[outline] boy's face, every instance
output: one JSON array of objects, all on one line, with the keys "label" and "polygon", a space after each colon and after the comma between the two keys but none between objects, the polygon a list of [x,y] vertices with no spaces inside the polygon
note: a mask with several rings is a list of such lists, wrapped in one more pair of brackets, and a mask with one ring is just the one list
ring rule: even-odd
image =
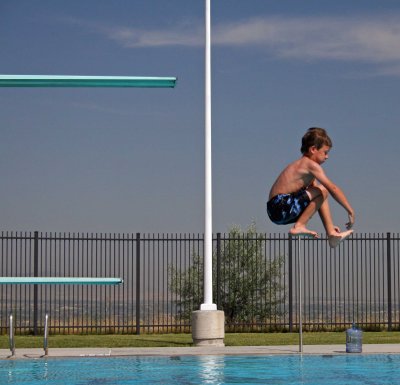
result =
[{"label": "boy's face", "polygon": [[329,155],[328,155],[331,148],[329,146],[325,145],[318,149],[314,146],[313,145],[310,149],[310,158],[319,164],[321,164],[325,162],[328,159]]}]

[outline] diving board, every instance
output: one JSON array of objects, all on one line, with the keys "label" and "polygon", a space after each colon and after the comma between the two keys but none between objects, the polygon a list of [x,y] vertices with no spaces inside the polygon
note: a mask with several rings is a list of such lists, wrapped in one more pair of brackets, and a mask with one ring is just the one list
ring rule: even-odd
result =
[{"label": "diving board", "polygon": [[80,76],[70,75],[66,76],[62,75],[0,75],[0,87],[130,87],[153,88],[174,88],[177,80],[176,77],[145,77],[123,76]]},{"label": "diving board", "polygon": [[0,284],[60,284],[83,285],[115,285],[122,284],[123,280],[120,278],[113,278],[73,277],[0,277]]}]

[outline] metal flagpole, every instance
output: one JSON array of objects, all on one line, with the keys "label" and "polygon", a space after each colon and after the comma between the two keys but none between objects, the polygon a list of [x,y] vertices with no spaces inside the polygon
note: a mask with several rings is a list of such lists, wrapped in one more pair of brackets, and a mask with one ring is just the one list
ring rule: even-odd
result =
[{"label": "metal flagpole", "polygon": [[225,321],[224,312],[217,309],[217,305],[213,303],[212,282],[212,176],[211,153],[211,17],[211,0],[205,0],[205,223],[204,246],[204,302],[200,306],[200,310],[193,312],[192,319],[192,335],[193,341],[196,346],[224,346],[225,326]]},{"label": "metal flagpole", "polygon": [[213,303],[212,266],[212,212],[211,163],[211,0],[205,0],[205,92],[205,193],[205,204],[204,255],[204,281],[203,285],[204,291],[204,302],[200,306],[200,310],[194,311],[192,315],[192,333],[193,341],[196,346],[225,346],[224,342],[225,332],[225,316],[223,310],[217,310],[217,305]]},{"label": "metal flagpole", "polygon": [[[300,255],[300,245],[301,237],[299,236],[297,241],[298,247],[297,253],[298,257],[298,263],[299,291],[298,289],[299,295],[299,352],[302,353],[303,351],[303,338],[302,317],[302,267]],[[304,246],[303,244],[303,248],[304,250]]]},{"label": "metal flagpole", "polygon": [[205,0],[205,229],[204,252],[204,303],[200,305],[200,310],[217,310],[216,304],[213,304],[212,287],[212,165],[211,142],[211,7],[210,0]]}]

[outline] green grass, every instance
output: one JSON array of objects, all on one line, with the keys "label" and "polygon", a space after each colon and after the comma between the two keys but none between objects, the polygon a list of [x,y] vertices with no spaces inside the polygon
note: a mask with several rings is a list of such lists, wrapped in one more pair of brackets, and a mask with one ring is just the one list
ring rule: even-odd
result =
[{"label": "green grass", "polygon": [[[106,347],[110,348],[123,347],[175,347],[192,346],[192,339],[191,334],[145,334],[141,335],[50,335],[49,340],[49,348],[92,347]],[[285,345],[298,345],[300,336],[296,333],[227,333],[225,336],[225,346],[262,346]],[[308,332],[303,334],[303,344],[308,345],[345,344],[345,332]],[[363,344],[369,344],[400,343],[400,332],[364,332],[363,337]],[[15,343],[17,348],[43,348],[43,336],[15,336]],[[2,335],[0,338],[0,349],[9,349],[9,343],[8,336]]]}]

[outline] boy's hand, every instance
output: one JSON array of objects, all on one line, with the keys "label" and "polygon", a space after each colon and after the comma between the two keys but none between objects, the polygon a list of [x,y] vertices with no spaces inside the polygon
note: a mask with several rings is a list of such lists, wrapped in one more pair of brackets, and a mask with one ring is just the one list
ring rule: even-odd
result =
[{"label": "boy's hand", "polygon": [[349,221],[350,222],[346,223],[346,227],[348,230],[352,228],[354,224],[355,220],[355,216],[354,213],[349,213],[348,215]]}]

